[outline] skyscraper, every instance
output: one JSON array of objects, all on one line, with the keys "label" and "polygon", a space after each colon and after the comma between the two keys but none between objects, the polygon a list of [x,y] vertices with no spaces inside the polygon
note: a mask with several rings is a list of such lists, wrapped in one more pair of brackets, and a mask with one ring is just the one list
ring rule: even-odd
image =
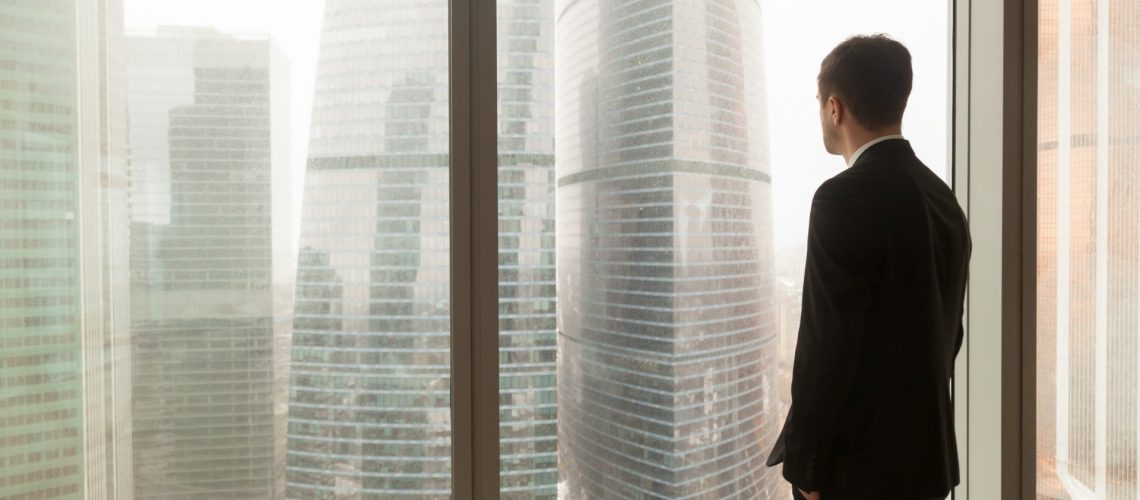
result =
[{"label": "skyscraper", "polygon": [[128,39],[128,81],[133,192],[131,257],[134,352],[133,382],[135,498],[267,498],[273,496],[275,458],[273,408],[273,305],[274,237],[286,228],[273,209],[276,181],[289,167],[278,152],[289,147],[275,138],[274,129],[288,126],[277,113],[273,88],[283,69],[272,62],[272,43],[264,37],[238,38],[207,29],[163,28],[155,35],[133,36]]},{"label": "skyscraper", "polygon": [[107,386],[107,377],[127,361],[115,356],[123,331],[110,331],[107,315],[125,305],[126,296],[114,294],[105,274],[113,251],[126,243],[109,214],[109,206],[126,202],[103,187],[103,180],[120,172],[122,157],[111,158],[125,146],[110,124],[122,117],[105,104],[113,92],[108,85],[122,69],[101,56],[101,50],[118,42],[115,20],[121,15],[117,2],[69,2],[49,0],[7,2],[0,11],[0,111],[0,263],[0,497],[109,498],[121,442],[111,424],[117,417],[112,401],[121,401],[119,389]]},{"label": "skyscraper", "polygon": [[335,491],[339,498],[450,496],[449,216],[448,189],[448,3],[443,0],[330,0],[326,3],[318,62],[302,216],[301,244],[292,351],[286,493],[289,498],[326,498]]},{"label": "skyscraper", "polygon": [[553,497],[557,493],[556,300],[555,277],[554,86],[554,0],[512,0],[498,3],[498,47],[499,193],[500,455],[501,498]]},{"label": "skyscraper", "polygon": [[1133,499],[1140,496],[1140,226],[1140,121],[1133,110],[1140,108],[1140,52],[1140,6],[1133,2],[1097,2],[1090,0],[1044,0],[1039,5],[1038,166],[1037,428],[1038,495],[1047,498],[1082,498]]},{"label": "skyscraper", "polygon": [[762,464],[776,430],[771,374],[775,358],[770,200],[759,5],[745,0],[616,2],[608,0],[560,1],[557,25],[557,117],[560,471],[569,498],[636,498],[653,497],[768,498],[777,491],[776,475]]},{"label": "skyscraper", "polygon": [[[444,1],[404,1],[330,0],[326,7],[319,60],[304,203],[293,353],[287,488],[290,498],[316,498],[334,490],[349,497],[386,496],[447,497],[450,490],[448,134],[448,4]],[[553,6],[550,0],[514,0],[499,4],[500,113],[500,234],[502,457],[504,496],[554,495],[556,482],[556,435],[553,235]]]}]

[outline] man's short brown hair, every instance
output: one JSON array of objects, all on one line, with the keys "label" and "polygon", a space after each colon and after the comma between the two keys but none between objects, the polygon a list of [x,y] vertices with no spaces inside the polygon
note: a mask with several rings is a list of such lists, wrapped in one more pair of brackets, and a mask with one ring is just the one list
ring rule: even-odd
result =
[{"label": "man's short brown hair", "polygon": [[837,96],[859,123],[869,130],[877,130],[900,123],[911,91],[913,77],[910,53],[902,44],[885,35],[877,34],[868,36],[860,35],[849,38],[833,49],[823,60],[818,78],[819,94],[822,105],[831,96]]}]

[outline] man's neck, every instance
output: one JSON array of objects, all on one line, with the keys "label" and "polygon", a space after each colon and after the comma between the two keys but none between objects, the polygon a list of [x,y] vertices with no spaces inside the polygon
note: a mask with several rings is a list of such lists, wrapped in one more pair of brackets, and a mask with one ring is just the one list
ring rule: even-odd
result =
[{"label": "man's neck", "polygon": [[850,165],[852,157],[857,151],[865,145],[875,140],[883,137],[901,135],[901,125],[897,125],[873,131],[860,128],[852,131],[845,142],[845,148],[843,155],[845,162]]}]

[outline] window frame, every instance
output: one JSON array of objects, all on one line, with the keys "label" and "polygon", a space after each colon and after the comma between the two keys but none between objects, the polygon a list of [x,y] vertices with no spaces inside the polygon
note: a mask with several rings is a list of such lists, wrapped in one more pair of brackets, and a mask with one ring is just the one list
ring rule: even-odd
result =
[{"label": "window frame", "polygon": [[963,479],[954,498],[999,498],[1010,500],[1036,496],[1036,191],[1037,91],[1037,0],[1005,0],[1001,2],[959,0],[956,11],[955,56],[955,188],[970,220],[974,247],[966,307],[966,340],[958,360],[956,392],[963,396],[955,409]]},{"label": "window frame", "polygon": [[449,0],[450,111],[451,129],[450,204],[451,342],[452,486],[455,499],[498,498],[500,490],[498,344],[498,212],[497,186],[498,170],[497,146],[498,116],[497,93],[497,6],[495,0]]}]

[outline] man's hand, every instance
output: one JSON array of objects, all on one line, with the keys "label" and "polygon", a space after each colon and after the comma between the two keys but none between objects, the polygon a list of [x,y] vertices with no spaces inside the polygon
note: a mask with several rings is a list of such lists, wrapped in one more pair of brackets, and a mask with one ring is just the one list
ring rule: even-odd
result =
[{"label": "man's hand", "polygon": [[807,492],[801,489],[799,489],[800,494],[807,500],[821,500],[820,491],[812,492]]}]

